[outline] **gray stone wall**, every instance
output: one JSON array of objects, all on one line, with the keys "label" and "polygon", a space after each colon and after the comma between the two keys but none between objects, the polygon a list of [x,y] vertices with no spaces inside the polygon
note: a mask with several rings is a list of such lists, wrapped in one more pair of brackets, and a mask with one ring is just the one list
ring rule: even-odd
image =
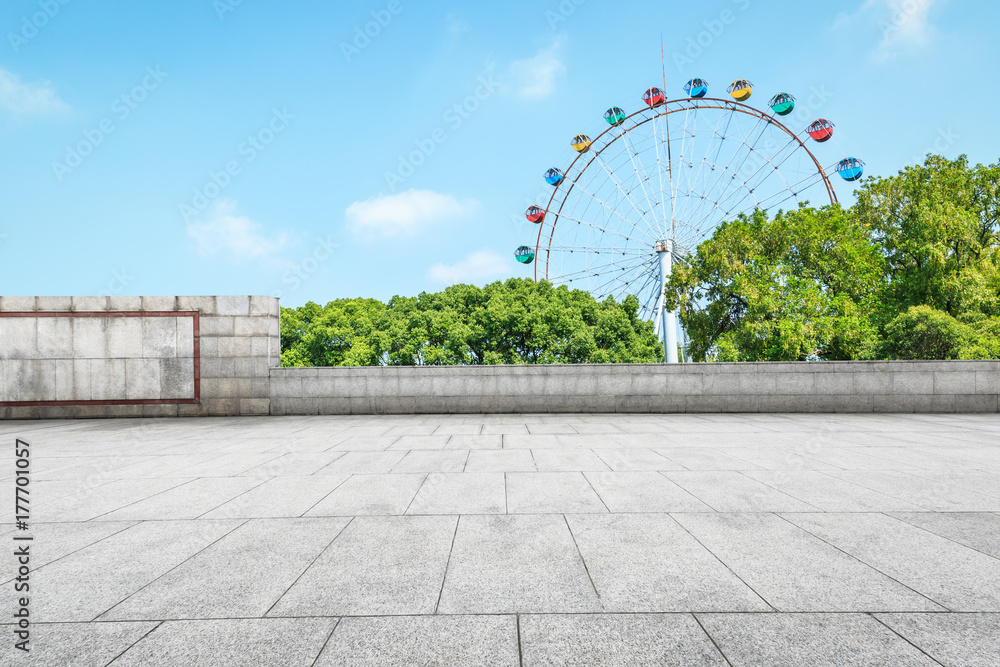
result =
[{"label": "gray stone wall", "polygon": [[167,297],[0,297],[0,419],[83,417],[453,413],[622,412],[987,412],[1000,412],[1000,361],[779,363],[729,364],[343,368],[280,368],[279,300],[262,296],[171,296]]},{"label": "gray stone wall", "polygon": [[605,413],[752,412],[998,412],[1000,408],[1000,361],[947,361],[939,362],[840,362],[650,365],[617,365],[359,368],[275,368],[271,370],[271,414],[508,413],[585,412]]},{"label": "gray stone wall", "polygon": [[170,296],[166,297],[0,297],[0,399],[0,418],[233,415],[265,415],[270,412],[269,369],[280,364],[279,300],[262,296]]}]

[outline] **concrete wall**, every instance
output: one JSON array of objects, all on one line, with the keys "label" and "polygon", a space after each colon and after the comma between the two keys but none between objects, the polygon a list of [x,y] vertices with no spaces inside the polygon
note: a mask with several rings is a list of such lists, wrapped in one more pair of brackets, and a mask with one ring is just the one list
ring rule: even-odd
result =
[{"label": "concrete wall", "polygon": [[280,365],[279,300],[261,296],[164,297],[0,297],[0,418],[226,415],[269,414],[269,367]]},{"label": "concrete wall", "polygon": [[590,412],[607,413],[750,412],[998,412],[1000,405],[1000,361],[952,361],[944,362],[854,362],[638,365],[352,368],[271,369],[271,414],[487,413]]},{"label": "concrete wall", "polygon": [[421,413],[658,412],[1000,412],[1000,361],[803,363],[356,368],[280,368],[279,301],[263,296],[170,297],[0,297],[0,419],[78,417]]}]

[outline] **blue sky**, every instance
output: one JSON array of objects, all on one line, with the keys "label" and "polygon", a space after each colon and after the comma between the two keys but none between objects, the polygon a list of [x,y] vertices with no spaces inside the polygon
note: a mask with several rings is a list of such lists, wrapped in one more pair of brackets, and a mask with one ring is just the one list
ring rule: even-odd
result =
[{"label": "blue sky", "polygon": [[[158,2],[59,0],[8,0],[0,6],[0,185],[0,294],[276,294],[289,306],[355,296],[381,298],[437,290],[448,284],[529,275],[512,257],[513,249],[533,236],[521,213],[543,187],[542,172],[567,162],[572,135],[599,127],[607,106],[638,110],[642,91],[661,80],[660,35],[665,43],[668,93],[676,97],[690,76],[705,77],[719,94],[727,82],[746,76],[761,90],[753,101],[760,107],[772,91],[787,90],[837,124],[836,147],[824,146],[824,164],[850,153],[866,160],[869,174],[890,174],[929,151],[994,163],[1000,156],[1000,139],[992,129],[1000,88],[994,85],[1000,5],[956,0],[856,0],[834,3],[749,0],[711,0],[706,2],[567,0],[479,3],[391,0],[265,2],[261,0],[177,0]],[[838,182],[840,198],[851,202],[851,186]]]}]

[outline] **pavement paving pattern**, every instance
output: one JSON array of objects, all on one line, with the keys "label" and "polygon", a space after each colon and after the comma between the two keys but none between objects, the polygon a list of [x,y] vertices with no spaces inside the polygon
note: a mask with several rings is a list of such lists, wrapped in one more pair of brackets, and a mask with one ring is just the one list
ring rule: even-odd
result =
[{"label": "pavement paving pattern", "polygon": [[[397,416],[2,422],[1,498],[14,496],[14,437],[31,442],[31,655],[14,650],[8,610],[0,663],[7,665],[353,666],[603,666],[678,665],[798,667],[913,666],[995,667],[1000,664],[1000,420],[994,415],[427,415]],[[14,558],[0,558],[1,606],[13,608]],[[16,530],[6,509],[0,529],[6,554]]]}]

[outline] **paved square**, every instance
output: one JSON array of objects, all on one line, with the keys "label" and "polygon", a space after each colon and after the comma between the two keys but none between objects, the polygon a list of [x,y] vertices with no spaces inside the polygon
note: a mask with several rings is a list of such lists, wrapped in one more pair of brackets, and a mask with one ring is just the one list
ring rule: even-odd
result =
[{"label": "paved square", "polygon": [[[648,665],[765,666],[1000,665],[1000,418],[989,415],[559,415],[456,415],[0,422],[6,454],[0,464],[0,497],[13,498],[15,436],[31,442],[32,654],[13,650],[8,619],[0,663],[14,665],[318,665],[523,665]],[[0,562],[4,609],[13,609],[13,558]],[[16,531],[7,512],[0,527],[6,553]]]}]

